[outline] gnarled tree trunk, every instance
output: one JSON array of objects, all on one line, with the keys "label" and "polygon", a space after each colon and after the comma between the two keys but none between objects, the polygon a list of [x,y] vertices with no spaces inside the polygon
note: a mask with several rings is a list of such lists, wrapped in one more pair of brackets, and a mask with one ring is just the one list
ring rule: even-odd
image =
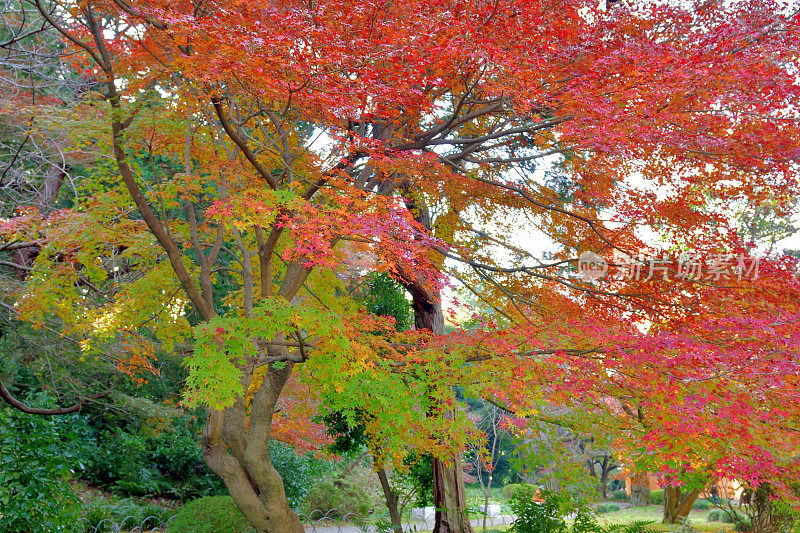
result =
[{"label": "gnarled tree trunk", "polygon": [[685,491],[678,487],[664,487],[664,506],[663,523],[668,524],[674,524],[686,518],[691,510],[694,503],[700,494],[700,490],[693,490]]},{"label": "gnarled tree trunk", "polygon": [[292,369],[291,363],[287,363],[282,369],[269,369],[262,385],[255,394],[247,423],[244,400],[239,398],[234,405],[222,411],[216,410],[209,412],[203,438],[204,458],[211,469],[220,476],[234,501],[257,533],[302,533],[304,529],[298,517],[290,507],[286,496],[282,479],[272,464],[268,449],[272,420],[276,403]]}]

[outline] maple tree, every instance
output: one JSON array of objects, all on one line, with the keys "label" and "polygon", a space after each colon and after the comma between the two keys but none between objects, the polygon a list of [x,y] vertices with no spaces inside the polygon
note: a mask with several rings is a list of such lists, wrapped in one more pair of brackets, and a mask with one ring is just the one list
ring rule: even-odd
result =
[{"label": "maple tree", "polygon": [[[24,211],[0,227],[6,247],[35,241],[40,249],[32,265],[10,261],[9,268],[31,272],[11,290],[20,319],[37,325],[53,318],[91,354],[116,349],[122,371],[147,369],[156,350],[189,344],[186,404],[210,407],[203,442],[205,457],[256,531],[302,531],[267,452],[275,411],[290,378],[313,389],[320,403],[348,414],[369,413],[370,432],[390,449],[412,446],[434,452],[436,532],[467,531],[459,451],[479,436],[453,402],[454,384],[473,395],[500,398],[525,415],[542,399],[634,414],[614,417],[631,437],[628,448],[677,474],[701,463],[761,482],[765,476],[786,477],[794,438],[775,421],[796,410],[790,388],[796,381],[797,285],[788,262],[764,261],[760,283],[702,283],[656,276],[595,282],[574,276],[576,253],[591,250],[614,259],[665,250],[709,255],[739,252],[744,247],[727,214],[734,206],[770,204],[785,214],[797,189],[798,15],[775,1],[616,4],[612,7],[579,0],[390,2],[345,0],[257,2],[33,1],[45,24],[61,33],[74,67],[96,83],[76,102],[33,102],[14,111],[68,129],[69,145],[94,158],[87,182],[73,208],[49,213]],[[412,295],[416,330],[402,335],[345,296],[337,272],[389,271]],[[441,291],[447,280],[449,260],[464,265],[453,277],[495,314],[478,328],[445,335]],[[530,226],[558,251],[546,258],[527,250],[517,237]],[[734,431],[745,440],[745,453],[702,437],[709,428]],[[662,236],[662,250],[649,245],[639,229],[649,227]],[[646,336],[635,325],[651,324]]]}]

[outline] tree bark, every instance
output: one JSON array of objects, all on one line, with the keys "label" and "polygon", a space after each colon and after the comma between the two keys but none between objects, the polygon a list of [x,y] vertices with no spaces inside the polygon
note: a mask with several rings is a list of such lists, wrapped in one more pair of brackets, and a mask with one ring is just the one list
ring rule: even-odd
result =
[{"label": "tree bark", "polygon": [[[435,524],[432,533],[475,533],[465,513],[466,507],[462,459],[460,453],[452,453],[445,461],[433,456],[433,504],[435,508]],[[415,329],[430,331],[435,334],[444,334],[444,319],[439,292],[421,284],[411,272],[405,272],[401,265],[396,265],[399,282],[411,293]],[[417,204],[413,193],[406,182],[400,187],[404,194],[407,209],[412,213],[416,221],[429,231],[433,231],[433,222],[429,211],[426,206]],[[439,415],[452,416],[452,413],[439,411]]]},{"label": "tree bark", "polygon": [[377,473],[383,490],[393,529],[397,533],[402,533],[402,525],[401,518],[398,506],[399,502],[399,496],[395,490],[391,487],[386,470],[382,466],[377,469]]},{"label": "tree bark", "polygon": [[663,523],[668,524],[674,524],[687,517],[700,493],[700,490],[683,491],[678,487],[664,487],[664,506]]},{"label": "tree bark", "polygon": [[254,396],[248,425],[244,401],[240,397],[233,406],[222,411],[214,410],[209,412],[203,438],[203,451],[207,464],[222,479],[232,498],[257,533],[303,533],[304,529],[297,515],[291,508],[286,497],[282,479],[272,464],[268,449],[272,420],[276,403],[292,369],[291,363],[286,363],[281,369],[269,369],[263,383]]},{"label": "tree bark", "polygon": [[[433,533],[474,533],[469,520],[465,514],[466,504],[462,459],[459,453],[453,453],[444,460],[433,456],[433,504],[436,510]],[[434,294],[416,282],[412,277],[401,271],[401,282],[412,295],[415,324],[417,330],[428,330],[436,334],[442,334],[444,330],[444,321],[439,294]],[[439,413],[438,415],[453,416],[452,412]]]},{"label": "tree bark", "polygon": [[777,522],[773,513],[771,498],[772,491],[770,485],[765,483],[759,486],[752,494],[751,501],[752,529],[754,533],[776,533],[780,528],[779,519]]}]

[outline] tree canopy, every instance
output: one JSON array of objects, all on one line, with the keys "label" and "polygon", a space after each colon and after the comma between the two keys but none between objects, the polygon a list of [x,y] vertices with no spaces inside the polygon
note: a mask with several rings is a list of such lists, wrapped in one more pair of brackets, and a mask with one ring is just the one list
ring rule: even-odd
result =
[{"label": "tree canopy", "polygon": [[[294,1],[23,0],[3,12],[2,50],[24,55],[42,43],[54,56],[34,72],[9,61],[2,83],[6,173],[14,170],[0,230],[4,292],[1,304],[8,321],[60,337],[58,384],[73,383],[75,366],[102,371],[63,396],[80,400],[110,387],[109,367],[144,379],[159,351],[182,353],[189,371],[183,403],[210,408],[203,443],[205,457],[256,531],[301,531],[267,451],[277,410],[317,406],[368,422],[369,434],[399,458],[411,448],[445,458],[481,436],[456,404],[453,386],[524,416],[589,428],[599,420],[612,425],[619,449],[678,483],[697,470],[738,476],[752,482],[796,479],[799,287],[796,259],[777,252],[756,261],[754,233],[741,230],[739,212],[760,210],[780,219],[792,216],[798,182],[798,14],[782,3],[763,0],[617,3],[576,0]],[[410,292],[416,328],[399,332],[392,319],[372,315],[352,292],[355,280],[373,272],[389,274]],[[587,252],[607,261],[607,277],[582,276],[578,269]],[[470,529],[447,513],[437,516],[437,532]],[[442,291],[467,293],[475,304],[442,306]],[[471,315],[471,325],[444,335],[444,313],[457,325]],[[283,425],[287,436],[309,430]]]}]

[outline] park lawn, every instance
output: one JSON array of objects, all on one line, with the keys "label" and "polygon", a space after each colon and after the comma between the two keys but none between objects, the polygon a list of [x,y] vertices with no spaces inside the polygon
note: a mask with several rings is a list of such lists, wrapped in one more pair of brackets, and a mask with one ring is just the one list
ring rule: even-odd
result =
[{"label": "park lawn", "polygon": [[[627,524],[632,522],[649,520],[655,522],[647,528],[656,531],[668,531],[675,527],[660,523],[663,516],[663,509],[661,505],[651,505],[647,507],[633,507],[626,509],[604,513],[599,516],[599,521],[607,525],[614,524]],[[702,533],[728,533],[733,531],[733,524],[728,524],[708,521],[709,510],[692,510],[689,516],[689,519],[695,531]]]}]

